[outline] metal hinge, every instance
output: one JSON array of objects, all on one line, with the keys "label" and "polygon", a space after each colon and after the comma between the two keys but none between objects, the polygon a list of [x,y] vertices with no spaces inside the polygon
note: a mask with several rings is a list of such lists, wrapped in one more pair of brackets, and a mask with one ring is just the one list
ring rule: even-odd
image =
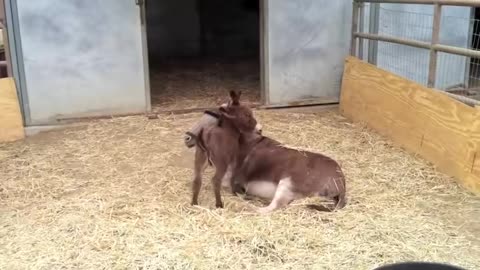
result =
[{"label": "metal hinge", "polygon": [[135,0],[136,4],[137,5],[139,6],[140,18],[141,24],[144,25],[145,23],[145,15],[144,8],[145,0]]}]

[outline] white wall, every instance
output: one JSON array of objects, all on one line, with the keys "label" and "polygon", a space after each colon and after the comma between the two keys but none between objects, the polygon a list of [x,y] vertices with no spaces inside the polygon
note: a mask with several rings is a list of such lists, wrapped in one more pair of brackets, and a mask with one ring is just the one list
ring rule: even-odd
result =
[{"label": "white wall", "polygon": [[352,6],[352,0],[267,0],[268,4],[267,16],[268,20],[267,38],[268,46],[268,68],[269,94],[268,98],[271,104],[291,102],[306,99],[326,98],[335,101],[339,99],[341,79],[343,71],[344,61],[349,52]]},{"label": "white wall", "polygon": [[80,1],[66,0],[17,0],[17,7],[21,40],[26,86],[27,103],[29,113],[26,117],[29,125],[54,124],[57,118],[144,112],[147,107],[142,49],[141,27],[138,8],[133,0],[84,0]]}]

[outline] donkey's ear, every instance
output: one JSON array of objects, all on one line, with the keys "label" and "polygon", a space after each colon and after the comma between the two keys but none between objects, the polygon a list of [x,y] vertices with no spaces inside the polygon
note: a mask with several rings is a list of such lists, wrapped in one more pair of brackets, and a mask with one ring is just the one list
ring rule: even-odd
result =
[{"label": "donkey's ear", "polygon": [[241,91],[234,91],[232,90],[228,93],[230,94],[231,102],[234,105],[239,105],[240,103],[240,101]]}]

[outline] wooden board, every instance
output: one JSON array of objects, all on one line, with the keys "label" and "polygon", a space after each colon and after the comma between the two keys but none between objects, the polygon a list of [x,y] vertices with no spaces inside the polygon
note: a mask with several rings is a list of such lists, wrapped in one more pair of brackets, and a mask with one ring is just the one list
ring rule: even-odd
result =
[{"label": "wooden board", "polygon": [[471,107],[453,99],[437,91],[428,88],[378,68],[353,57],[347,57],[342,84],[340,110],[344,116],[354,121],[363,122],[383,135],[388,137],[401,146],[433,163],[439,170],[456,178],[464,187],[473,192],[480,195],[480,109]]},{"label": "wooden board", "polygon": [[4,78],[0,80],[0,142],[8,142],[23,139],[25,136],[22,117],[19,105],[15,84],[13,78]]}]

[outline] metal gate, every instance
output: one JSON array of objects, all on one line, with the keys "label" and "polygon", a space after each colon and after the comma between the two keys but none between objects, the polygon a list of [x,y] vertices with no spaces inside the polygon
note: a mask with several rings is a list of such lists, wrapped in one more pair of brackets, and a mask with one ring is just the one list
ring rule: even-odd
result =
[{"label": "metal gate", "polygon": [[[445,0],[441,1],[411,0],[404,1],[356,0],[354,2],[351,53],[379,67],[422,84],[442,90],[468,87],[469,67],[471,58],[480,58],[480,52],[471,48],[472,29],[474,21],[472,17],[472,7],[480,6],[480,1],[451,1]],[[454,96],[458,99],[466,100],[464,98]],[[468,103],[476,103],[471,99]]]}]

